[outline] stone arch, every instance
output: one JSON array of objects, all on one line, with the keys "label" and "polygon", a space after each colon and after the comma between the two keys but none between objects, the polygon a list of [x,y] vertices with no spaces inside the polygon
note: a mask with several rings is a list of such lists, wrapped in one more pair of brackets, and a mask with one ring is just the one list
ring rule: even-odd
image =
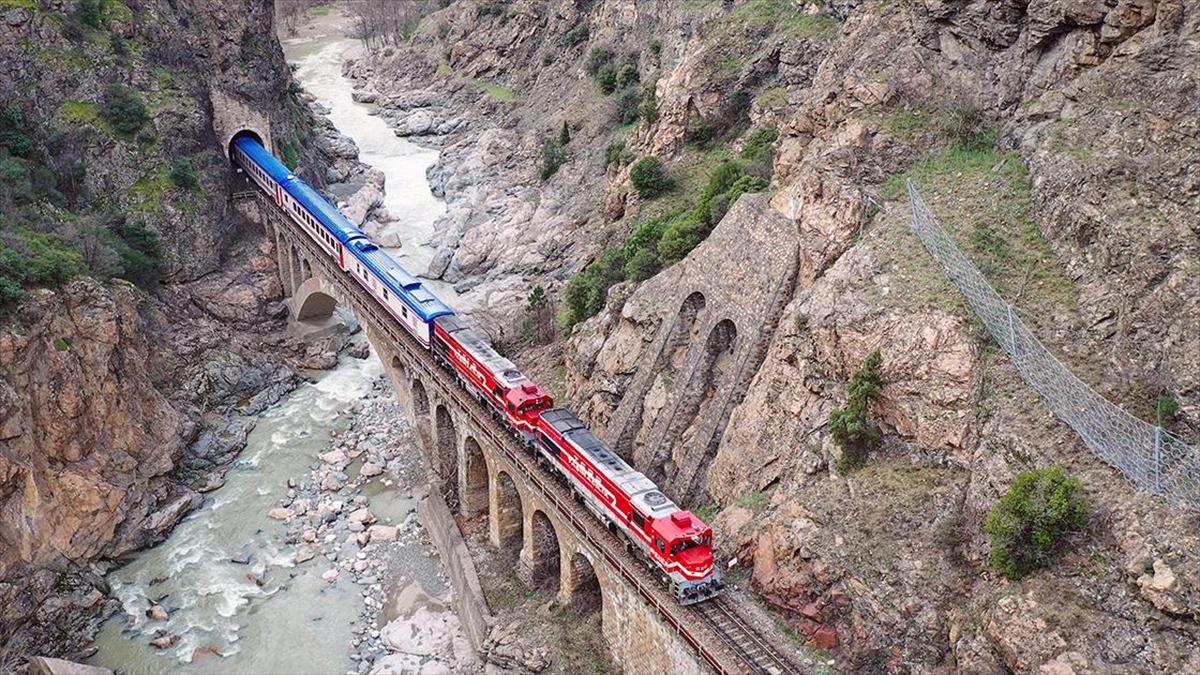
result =
[{"label": "stone arch", "polygon": [[[695,336],[697,319],[706,307],[706,297],[699,291],[694,291],[685,298],[680,308],[650,372],[656,373],[655,379],[668,382],[674,379],[684,364]],[[639,451],[647,442],[647,438],[638,436],[639,429],[643,431],[643,436],[650,433],[650,429],[643,429],[643,421],[646,411],[646,406],[651,399],[643,395],[635,407],[632,423],[624,427],[615,445],[616,450],[627,459],[632,459],[640,456]],[[661,462],[663,458],[654,462]]]},{"label": "stone arch", "polygon": [[487,514],[488,508],[488,469],[482,449],[476,439],[468,434],[463,441],[463,454],[460,464],[463,469],[462,474],[462,484],[459,491],[460,497],[460,513],[465,517],[469,518],[481,513]]},{"label": "stone arch", "polygon": [[291,302],[295,310],[295,316],[297,320],[302,320],[330,316],[337,305],[337,300],[325,292],[324,285],[319,278],[313,277],[301,283],[296,289]]},{"label": "stone arch", "polygon": [[453,418],[446,405],[438,404],[435,410],[435,421],[437,445],[437,470],[441,491],[448,507],[452,513],[458,512],[460,507],[458,484],[458,447],[456,430]]},{"label": "stone arch", "polygon": [[301,256],[301,265],[302,275],[301,282],[306,281],[313,278],[312,267],[307,257]]},{"label": "stone arch", "polygon": [[561,554],[559,537],[553,523],[544,511],[538,509],[533,511],[526,543],[527,548],[522,554],[523,566],[531,586],[556,594],[560,587]]},{"label": "stone arch", "polygon": [[570,606],[579,614],[590,614],[601,609],[603,601],[603,594],[599,579],[591,560],[582,551],[576,551],[570,555],[570,565],[564,569],[563,590],[569,601]]},{"label": "stone arch", "polygon": [[403,382],[407,380],[407,368],[398,356],[393,356],[390,360],[389,364],[396,381]]},{"label": "stone arch", "polygon": [[[718,392],[727,389],[727,381],[734,372],[733,356],[736,350],[738,330],[732,320],[724,319],[716,324],[710,332],[705,342],[702,360],[697,366],[681,398],[678,410],[683,413],[677,426],[678,434],[668,437],[669,447],[682,447],[691,451],[686,459],[690,482],[680,496],[686,499],[694,496],[699,478],[705,476],[719,444],[719,438],[703,438],[701,432],[706,429],[712,434],[712,424],[720,413]],[[697,441],[707,444],[701,448],[692,447]]]},{"label": "stone arch", "polygon": [[429,422],[430,406],[429,398],[425,387],[419,379],[414,378],[410,385],[410,399],[412,403],[412,417],[413,423],[423,443],[428,445],[430,434]]},{"label": "stone arch", "polygon": [[493,476],[493,480],[489,492],[490,537],[493,544],[510,560],[516,558],[523,546],[523,505],[519,490],[510,475],[504,471],[497,471]]}]

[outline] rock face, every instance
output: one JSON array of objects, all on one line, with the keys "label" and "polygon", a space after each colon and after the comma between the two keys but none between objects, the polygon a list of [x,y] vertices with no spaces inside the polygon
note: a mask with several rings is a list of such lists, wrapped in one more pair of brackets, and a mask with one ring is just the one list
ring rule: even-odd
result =
[{"label": "rock face", "polygon": [[[731,213],[690,257],[640,286],[614,285],[604,312],[579,327],[566,344],[516,359],[545,381],[561,348],[567,396],[604,437],[689,507],[712,501],[721,550],[750,571],[750,585],[812,644],[831,649],[847,671],[1096,672],[1125,668],[1163,672],[1196,671],[1200,533],[1192,514],[1134,489],[1047,412],[987,336],[908,227],[903,180],[911,177],[961,246],[1054,354],[1107,397],[1143,417],[1165,389],[1181,410],[1167,425],[1194,442],[1199,439],[1200,267],[1194,55],[1200,10],[1178,0],[1001,2],[648,3],[562,1],[542,5],[518,0],[500,18],[456,2],[423,22],[412,47],[359,61],[349,69],[401,134],[428,134],[440,120],[467,120],[448,134],[419,137],[444,149],[430,176],[448,205],[430,274],[455,283],[512,325],[532,279],[553,294],[602,248],[621,244],[636,221],[682,207],[716,160],[696,137],[705,127],[733,157],[745,148],[747,128],[775,127],[780,134],[771,169],[770,217],[747,220]],[[988,566],[983,516],[1020,470],[1061,462],[1083,480],[1096,517],[1057,564],[1019,583],[1000,580]],[[883,386],[870,411],[884,438],[863,469],[841,475],[828,425],[831,411],[845,403],[847,381],[875,349],[881,351]],[[656,115],[615,132],[614,100],[600,95],[584,67],[593,48],[610,49],[651,83]],[[657,202],[639,200],[620,161],[599,162],[608,148],[662,158],[681,190]],[[536,179],[540,150],[566,120],[571,131],[567,162],[547,181]],[[682,321],[741,300],[752,320],[705,349],[722,317]],[[742,299],[705,295],[705,309],[685,306],[692,289],[745,288]],[[588,37],[573,47],[565,33],[581,24]],[[483,84],[504,85],[513,101]],[[719,256],[744,263],[732,272]]]},{"label": "rock face", "polygon": [[[211,91],[219,91],[264,115],[282,140],[315,125],[289,93],[290,73],[274,40],[270,5],[232,0],[178,3],[149,0],[131,4],[108,3],[101,30],[80,29],[72,2],[41,3],[35,11],[13,6],[0,11],[0,90],[21,110],[34,145],[31,157],[51,164],[49,173],[74,176],[68,193],[57,196],[53,212],[40,207],[32,224],[25,212],[2,213],[6,237],[10,222],[77,241],[89,219],[101,213],[120,213],[158,235],[162,282],[139,291],[126,282],[78,279],[56,290],[31,290],[0,327],[0,628],[11,654],[73,655],[86,643],[105,604],[102,576],[113,559],[160,539],[221,480],[220,471],[240,450],[254,422],[245,417],[258,413],[299,382],[287,359],[296,357],[297,342],[280,332],[285,312],[270,245],[228,208],[229,164],[214,134]],[[126,84],[146,104],[146,118],[134,132],[118,131],[116,113],[107,110],[111,82]],[[88,269],[103,280],[112,277],[111,262],[80,243]],[[187,159],[196,170],[197,186],[169,178],[174,160]],[[321,150],[307,141],[298,151],[307,161]]]}]

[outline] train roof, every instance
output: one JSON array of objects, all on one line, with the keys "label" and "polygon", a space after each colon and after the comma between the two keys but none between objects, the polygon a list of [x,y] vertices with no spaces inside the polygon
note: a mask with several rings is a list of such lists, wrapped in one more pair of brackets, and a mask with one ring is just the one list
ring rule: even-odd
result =
[{"label": "train roof", "polygon": [[369,268],[382,283],[386,286],[426,323],[440,317],[454,315],[453,310],[427,289],[419,279],[409,273],[388,254],[379,248],[364,235],[361,239],[353,241],[348,247],[353,256]]},{"label": "train roof", "polygon": [[347,244],[357,239],[367,239],[367,235],[357,227],[350,223],[343,214],[330,204],[314,189],[301,179],[293,177],[288,181],[283,182],[284,189],[299,203],[325,225],[334,237],[343,244]]},{"label": "train roof", "polygon": [[450,334],[459,345],[466,350],[478,361],[487,368],[494,378],[507,389],[511,389],[529,383],[529,379],[524,375],[512,361],[499,354],[485,337],[476,332],[466,323],[456,316],[440,318],[438,324],[443,330]]},{"label": "train roof", "polygon": [[234,141],[235,146],[243,152],[274,180],[278,183],[283,183],[287,180],[294,177],[291,171],[276,158],[262,147],[259,142],[248,136],[241,136]]},{"label": "train roof", "polygon": [[552,408],[541,413],[541,419],[590,458],[597,467],[611,480],[626,493],[641,513],[652,518],[664,517],[678,511],[678,507],[660,491],[653,481],[631,467],[614,451],[593,434],[579,418],[565,408]]}]

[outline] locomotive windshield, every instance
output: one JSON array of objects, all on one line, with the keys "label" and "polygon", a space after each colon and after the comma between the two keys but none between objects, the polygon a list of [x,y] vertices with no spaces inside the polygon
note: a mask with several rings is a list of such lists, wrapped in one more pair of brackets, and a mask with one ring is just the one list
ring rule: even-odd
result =
[{"label": "locomotive windshield", "polygon": [[711,547],[711,536],[705,535],[683,540],[679,540],[673,543],[671,549],[671,554],[676,555],[682,551],[697,547]]}]

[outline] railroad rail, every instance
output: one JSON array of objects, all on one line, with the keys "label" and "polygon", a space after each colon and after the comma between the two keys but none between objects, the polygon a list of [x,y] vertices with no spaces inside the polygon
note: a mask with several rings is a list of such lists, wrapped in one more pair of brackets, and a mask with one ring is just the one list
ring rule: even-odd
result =
[{"label": "railroad rail", "polygon": [[653,579],[645,564],[631,556],[613,534],[577,505],[567,488],[543,471],[536,463],[480,404],[455,385],[444,383],[445,373],[426,350],[419,349],[391,315],[377,311],[376,300],[340,270],[331,258],[303,233],[296,233],[289,218],[265,195],[256,192],[256,200],[277,226],[296,236],[288,236],[290,241],[303,247],[315,264],[321,266],[326,278],[341,291],[360,322],[370,324],[379,334],[387,336],[396,349],[405,353],[411,367],[421,371],[428,381],[437,383],[443,395],[459,407],[499,453],[513,472],[519,474],[557,509],[559,517],[571,527],[575,536],[611,567],[708,666],[721,675],[752,673],[790,673],[801,671],[774,649],[729,607],[729,600],[717,598],[726,609],[716,611],[727,617],[721,624],[704,619],[697,606],[682,606]]},{"label": "railroad rail", "polygon": [[737,610],[734,603],[724,596],[719,596],[710,600],[693,606],[695,613],[732,648],[737,651],[738,655],[750,668],[751,672],[763,675],[781,675],[799,670],[786,655],[761,636]]}]

